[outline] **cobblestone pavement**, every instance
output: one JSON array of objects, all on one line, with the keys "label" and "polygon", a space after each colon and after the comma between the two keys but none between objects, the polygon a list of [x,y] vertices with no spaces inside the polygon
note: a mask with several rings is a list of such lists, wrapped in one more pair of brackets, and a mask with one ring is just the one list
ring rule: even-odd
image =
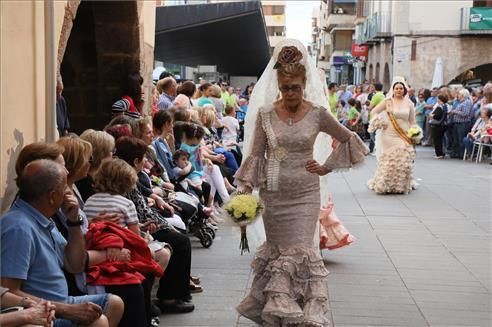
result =
[{"label": "cobblestone pavement", "polygon": [[[491,209],[492,168],[487,162],[479,164],[454,159],[436,160],[432,158],[433,151],[429,148],[419,148],[414,175],[421,186],[409,195],[377,195],[367,189],[365,184],[375,170],[376,162],[375,157],[369,157],[366,165],[350,172],[330,175],[323,183],[323,193],[333,192],[336,212],[346,226],[357,238],[357,242],[349,247],[334,251],[323,251],[326,265],[330,271],[329,282],[330,309],[328,316],[334,326],[492,326],[491,309]],[[193,273],[202,276],[205,293],[194,295],[195,311],[189,315],[161,315],[161,326],[255,326],[251,322],[237,316],[234,308],[244,295],[251,280],[250,262],[254,252],[241,256],[238,249],[239,230],[226,221],[221,228],[211,249],[203,249],[198,242],[193,242]],[[255,247],[264,240],[261,221],[248,229],[249,240]]]}]

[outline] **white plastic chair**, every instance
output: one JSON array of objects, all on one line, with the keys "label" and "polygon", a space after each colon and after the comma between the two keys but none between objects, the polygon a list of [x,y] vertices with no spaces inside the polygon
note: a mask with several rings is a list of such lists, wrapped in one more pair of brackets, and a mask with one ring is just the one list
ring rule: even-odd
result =
[{"label": "white plastic chair", "polygon": [[[484,147],[487,147],[491,149],[492,151],[492,143],[487,143],[483,142],[483,140],[485,137],[492,138],[492,135],[482,135],[479,141],[474,142],[473,148],[475,148],[475,142],[478,146],[478,149],[476,162],[477,164],[482,161],[483,151]],[[473,155],[473,149],[472,151],[472,157]]]}]

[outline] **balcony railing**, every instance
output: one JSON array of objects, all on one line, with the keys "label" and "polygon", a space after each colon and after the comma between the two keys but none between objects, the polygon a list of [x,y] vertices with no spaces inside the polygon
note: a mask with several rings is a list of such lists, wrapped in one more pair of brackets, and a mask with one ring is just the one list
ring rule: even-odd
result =
[{"label": "balcony railing", "polygon": [[356,26],[356,42],[360,44],[377,41],[376,39],[391,37],[391,16],[389,12],[376,12],[362,23]]},{"label": "balcony railing", "polygon": [[332,30],[333,28],[338,27],[346,27],[351,26],[351,28],[353,28],[354,18],[355,20],[355,15],[347,14],[330,14],[327,19],[326,23],[326,27],[328,32]]},{"label": "balcony railing", "polygon": [[461,12],[460,31],[463,34],[492,34],[492,7],[473,7],[471,8],[461,8]]}]

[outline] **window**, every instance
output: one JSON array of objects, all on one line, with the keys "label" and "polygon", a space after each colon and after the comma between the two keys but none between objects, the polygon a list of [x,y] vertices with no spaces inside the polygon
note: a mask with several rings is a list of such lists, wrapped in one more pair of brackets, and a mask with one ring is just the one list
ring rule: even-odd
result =
[{"label": "window", "polygon": [[272,14],[275,15],[283,15],[285,12],[285,10],[284,6],[273,6],[272,10]]}]

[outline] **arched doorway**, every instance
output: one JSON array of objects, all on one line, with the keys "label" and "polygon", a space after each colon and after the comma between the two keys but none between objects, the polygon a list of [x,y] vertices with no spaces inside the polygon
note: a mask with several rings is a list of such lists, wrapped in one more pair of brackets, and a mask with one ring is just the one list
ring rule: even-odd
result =
[{"label": "arched doorway", "polygon": [[111,118],[111,105],[120,95],[120,86],[122,78],[130,72],[138,72],[140,67],[140,45],[137,6],[135,1],[104,1],[98,2],[82,1],[78,7],[61,65],[60,72],[63,79],[65,89],[63,94],[67,102],[72,132],[79,133],[88,128],[101,129]]},{"label": "arched doorway", "polygon": [[488,81],[492,81],[492,63],[480,65],[475,67],[464,71],[458,75],[453,78],[449,83],[458,83],[462,84],[473,83],[480,83],[484,84],[488,82]]},{"label": "arched doorway", "polygon": [[390,76],[389,67],[388,63],[385,63],[383,75],[383,84],[385,89],[388,90],[390,87]]},{"label": "arched doorway", "polygon": [[376,65],[375,76],[375,81],[378,83],[380,83],[380,64],[379,61]]}]

